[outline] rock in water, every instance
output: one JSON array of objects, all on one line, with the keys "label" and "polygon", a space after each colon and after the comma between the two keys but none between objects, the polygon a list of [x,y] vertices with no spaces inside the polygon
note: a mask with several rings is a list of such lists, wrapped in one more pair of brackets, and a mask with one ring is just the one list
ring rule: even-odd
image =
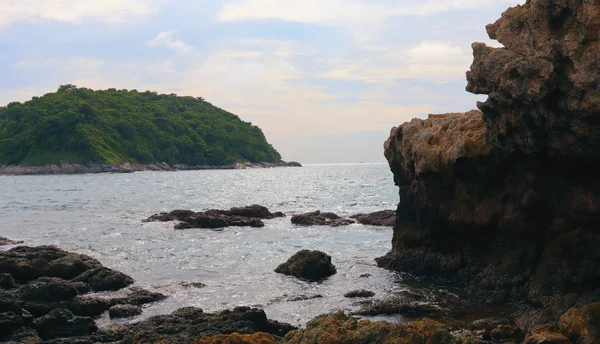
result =
[{"label": "rock in water", "polygon": [[326,225],[332,227],[337,227],[349,225],[355,222],[353,220],[341,218],[341,217],[334,213],[328,212],[322,212],[318,210],[313,212],[305,213],[292,216],[291,221],[294,224],[305,226],[313,226],[317,225],[322,226]]},{"label": "rock in water", "polygon": [[132,305],[115,305],[109,309],[109,315],[111,319],[118,318],[127,318],[142,314],[142,310],[141,307]]},{"label": "rock in water", "polygon": [[[550,308],[565,294],[579,295],[598,288],[600,270],[600,138],[600,2],[579,0],[530,0],[505,12],[497,22],[487,26],[489,36],[503,44],[504,48],[490,48],[481,43],[473,43],[474,61],[467,75],[467,91],[489,95],[487,101],[478,104],[479,111],[455,114],[431,115],[426,120],[416,119],[393,129],[385,145],[385,154],[400,190],[400,196],[391,252],[377,261],[380,266],[419,275],[455,277],[466,283],[470,298],[489,303],[524,301]],[[552,322],[566,309],[552,308]]]},{"label": "rock in water", "polygon": [[350,217],[357,220],[359,223],[367,225],[393,227],[395,222],[396,212],[393,210],[382,210],[384,211],[379,211],[367,214],[357,214]]},{"label": "rock in water", "polygon": [[275,272],[293,276],[310,281],[315,281],[323,279],[337,273],[335,266],[331,262],[331,258],[332,257],[321,251],[301,250],[288,259],[286,262],[278,266],[275,270]]}]

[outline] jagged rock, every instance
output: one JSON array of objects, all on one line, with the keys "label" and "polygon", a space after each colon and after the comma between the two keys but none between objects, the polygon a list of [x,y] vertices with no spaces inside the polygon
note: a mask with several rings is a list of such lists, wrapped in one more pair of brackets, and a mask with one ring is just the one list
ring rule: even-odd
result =
[{"label": "jagged rock", "polygon": [[555,325],[541,325],[533,328],[527,335],[522,344],[572,344],[572,342],[565,336],[561,333]]},{"label": "jagged rock", "polygon": [[15,282],[14,279],[11,274],[7,273],[0,273],[0,288],[5,289],[11,289],[16,288]]},{"label": "jagged rock", "polygon": [[324,297],[320,294],[308,295],[295,295],[289,296],[287,293],[283,295],[275,298],[269,301],[269,304],[277,303],[282,302],[293,302],[310,300]]},{"label": "jagged rock", "polygon": [[95,317],[100,315],[109,309],[115,303],[109,299],[101,298],[97,297],[81,296],[77,296],[70,302],[69,308],[74,314],[80,316]]},{"label": "jagged rock", "polygon": [[210,337],[206,337],[200,338],[194,341],[194,344],[275,344],[277,343],[275,339],[272,335],[266,333],[258,332],[251,334],[243,334],[235,333],[224,335],[218,335]]},{"label": "jagged rock", "polygon": [[308,323],[305,329],[290,332],[283,338],[282,343],[292,344],[325,343],[364,343],[397,344],[423,343],[436,344],[447,344],[456,342],[448,330],[442,324],[427,319],[400,324],[394,324],[382,321],[372,322],[365,320],[360,321],[346,316],[342,311],[332,314],[319,316]]},{"label": "jagged rock", "polygon": [[331,262],[331,257],[322,251],[301,250],[288,259],[285,263],[280,264],[275,270],[275,272],[293,276],[310,281],[320,280],[330,276],[337,272],[335,267]]},{"label": "jagged rock", "polygon": [[466,284],[467,296],[475,301],[496,304],[519,302],[536,305],[549,314],[544,321],[557,321],[563,306],[558,301],[573,293],[575,298],[595,288],[600,277],[600,184],[596,176],[600,174],[600,98],[600,71],[597,67],[600,56],[600,2],[579,0],[530,0],[503,13],[502,18],[487,28],[490,38],[498,40],[504,47],[492,48],[478,42],[473,45],[474,61],[467,75],[469,92],[489,95],[487,101],[478,104],[479,111],[456,114],[432,115],[426,120],[417,119],[393,129],[385,145],[385,154],[400,190],[400,202],[397,209],[391,252],[378,260],[379,266],[420,276],[449,277]]},{"label": "jagged rock", "polygon": [[570,338],[573,343],[584,344],[600,343],[600,303],[593,303],[582,307],[572,308],[560,317],[559,326],[560,330]]},{"label": "jagged rock", "polygon": [[374,292],[366,290],[354,290],[344,294],[344,297],[349,298],[365,298],[374,296],[375,294]]},{"label": "jagged rock", "polygon": [[322,212],[318,210],[314,212],[305,213],[292,216],[291,221],[294,224],[305,226],[324,225],[335,227],[343,226],[348,225],[355,222],[352,220],[342,218],[336,214],[329,212]]},{"label": "jagged rock", "polygon": [[34,326],[40,337],[46,340],[57,338],[82,336],[94,333],[97,329],[96,325],[92,318],[86,317],[76,317],[71,311],[64,309],[55,309],[48,314],[35,320],[34,322]]},{"label": "jagged rock", "polygon": [[73,282],[57,278],[47,278],[42,277],[23,286],[17,291],[17,295],[22,299],[30,301],[38,301],[47,302],[68,300],[78,295],[77,289]]},{"label": "jagged rock", "polygon": [[143,312],[142,311],[141,307],[132,305],[115,305],[109,309],[109,315],[111,319],[118,318],[127,318],[139,315]]},{"label": "jagged rock", "polygon": [[349,217],[354,219],[358,222],[362,224],[368,225],[381,226],[393,227],[395,222],[396,214],[395,210],[382,210],[384,211],[379,211],[367,214],[357,214]]},{"label": "jagged rock", "polygon": [[126,304],[139,306],[164,300],[168,297],[161,293],[156,292],[152,292],[141,288],[135,287],[130,288],[131,293],[124,297],[110,299],[113,304]]}]

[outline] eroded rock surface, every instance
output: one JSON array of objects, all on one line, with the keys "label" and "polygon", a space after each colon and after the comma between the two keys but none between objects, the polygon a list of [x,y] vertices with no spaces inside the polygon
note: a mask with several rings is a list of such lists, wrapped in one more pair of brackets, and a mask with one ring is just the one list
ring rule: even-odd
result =
[{"label": "eroded rock surface", "polygon": [[324,226],[337,227],[349,225],[356,222],[349,219],[343,218],[336,214],[331,212],[322,212],[318,210],[313,212],[299,214],[292,216],[291,221],[293,224],[305,226]]},{"label": "eroded rock surface", "polygon": [[354,219],[361,224],[379,226],[393,227],[395,223],[396,212],[393,210],[382,210],[384,211],[379,211],[367,214],[357,214],[350,217]]},{"label": "eroded rock surface", "polygon": [[475,301],[495,304],[523,302],[532,307],[531,325],[558,320],[561,314],[599,286],[600,273],[600,168],[600,2],[587,0],[532,0],[506,11],[497,22],[487,26],[489,36],[503,44],[504,48],[490,48],[479,42],[473,45],[474,61],[467,75],[469,92],[489,95],[487,102],[478,103],[479,111],[429,116],[426,120],[416,119],[393,129],[385,145],[385,154],[400,190],[400,202],[397,209],[391,252],[377,261],[380,266],[421,276],[450,277],[466,284],[468,296]]}]

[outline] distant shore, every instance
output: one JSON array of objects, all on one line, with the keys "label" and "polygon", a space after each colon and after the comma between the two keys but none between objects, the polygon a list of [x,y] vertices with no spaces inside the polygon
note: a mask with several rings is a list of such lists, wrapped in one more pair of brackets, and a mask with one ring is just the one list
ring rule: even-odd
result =
[{"label": "distant shore", "polygon": [[211,170],[234,169],[259,168],[290,167],[303,167],[299,162],[286,162],[282,161],[277,163],[267,162],[260,162],[256,163],[248,162],[238,162],[233,164],[220,166],[210,166],[206,165],[192,166],[177,164],[168,164],[164,162],[147,164],[129,163],[123,163],[111,165],[99,164],[87,164],[89,165],[67,163],[51,164],[39,166],[15,165],[0,165],[0,175],[31,175],[54,174],[72,174],[95,173],[129,173],[141,171],[173,171],[196,170]]}]

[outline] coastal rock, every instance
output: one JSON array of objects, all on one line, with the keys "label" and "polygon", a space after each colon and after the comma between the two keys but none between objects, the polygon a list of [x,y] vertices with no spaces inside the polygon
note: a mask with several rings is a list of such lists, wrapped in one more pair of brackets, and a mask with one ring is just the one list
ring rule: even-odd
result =
[{"label": "coastal rock", "polygon": [[266,333],[259,332],[251,334],[243,334],[235,333],[224,335],[218,335],[210,337],[206,337],[195,340],[192,344],[275,344],[277,343],[275,339],[272,335]]},{"label": "coastal rock", "polygon": [[205,228],[210,229],[222,228],[231,226],[250,227],[264,227],[264,222],[260,219],[271,219],[277,217],[284,217],[285,215],[280,212],[271,213],[266,207],[258,205],[252,205],[244,207],[236,207],[226,210],[211,209],[204,212],[196,212],[189,210],[174,210],[168,213],[161,213],[153,215],[142,222],[150,222],[159,221],[163,222],[176,220],[181,222],[175,225],[175,229]]},{"label": "coastal rock", "polygon": [[308,323],[305,329],[290,332],[284,337],[282,342],[290,344],[327,343],[365,343],[398,344],[424,343],[433,344],[446,344],[457,343],[448,330],[440,323],[427,319],[400,324],[394,324],[382,321],[374,322],[366,320],[358,321],[357,319],[346,316],[342,311],[332,314],[319,316]]},{"label": "coastal rock", "polygon": [[565,336],[561,333],[555,325],[541,325],[535,327],[528,333],[523,342],[523,344],[572,344],[572,342]]},{"label": "coastal rock", "polygon": [[358,222],[365,225],[367,225],[393,227],[395,223],[396,211],[392,210],[382,210],[384,211],[379,211],[367,214],[357,214],[349,217],[354,219]]},{"label": "coastal rock", "polygon": [[430,315],[439,314],[441,310],[439,307],[428,303],[418,302],[407,300],[407,298],[402,296],[392,296],[387,298],[375,301],[365,305],[358,311],[353,314],[360,315],[381,315],[402,314],[414,318]]},{"label": "coastal rock", "polygon": [[84,336],[94,333],[97,329],[96,325],[92,318],[86,317],[78,317],[68,310],[64,309],[55,309],[48,314],[35,320],[34,325],[35,329],[42,339],[47,340],[56,338]]},{"label": "coastal rock", "polygon": [[127,318],[139,315],[142,313],[142,309],[138,306],[130,305],[115,305],[109,309],[109,315],[111,319],[118,318]]},{"label": "coastal rock", "polygon": [[19,244],[23,243],[23,241],[15,241],[5,237],[0,237],[0,246],[12,245]]},{"label": "coastal rock", "polygon": [[598,182],[600,153],[600,69],[596,68],[600,57],[600,2],[579,0],[530,0],[503,13],[502,18],[487,27],[490,38],[498,40],[504,47],[492,48],[480,43],[473,44],[474,61],[467,75],[469,92],[489,95],[487,101],[478,104],[479,111],[429,116],[426,120],[416,119],[393,129],[385,145],[385,154],[400,192],[391,252],[377,260],[379,266],[420,276],[448,277],[465,284],[467,297],[477,302],[496,304],[519,302],[533,305],[549,315],[543,321],[557,321],[566,295],[574,295],[575,300],[598,286],[600,276],[600,186]]},{"label": "coastal rock", "polygon": [[600,343],[600,303],[593,303],[580,307],[572,308],[560,317],[559,326],[560,330],[570,338],[573,343],[584,344]]},{"label": "coastal rock", "polygon": [[349,298],[365,298],[374,296],[375,294],[374,292],[366,290],[354,290],[344,294],[344,297]]},{"label": "coastal rock", "polygon": [[331,262],[331,258],[332,257],[321,251],[301,250],[288,259],[285,263],[280,264],[275,270],[275,272],[294,276],[298,278],[313,281],[321,280],[334,274],[337,272],[335,267]]},{"label": "coastal rock", "polygon": [[318,210],[314,212],[305,213],[292,216],[291,221],[293,224],[305,226],[323,226],[325,225],[333,227],[346,226],[355,222],[352,220],[342,218],[336,214],[329,212],[322,212]]},{"label": "coastal rock", "polygon": [[100,291],[115,291],[126,287],[134,283],[134,280],[130,277],[120,272],[104,267],[100,267],[94,269],[88,270],[71,280],[77,282],[83,282],[89,285],[93,291],[99,292]]}]

